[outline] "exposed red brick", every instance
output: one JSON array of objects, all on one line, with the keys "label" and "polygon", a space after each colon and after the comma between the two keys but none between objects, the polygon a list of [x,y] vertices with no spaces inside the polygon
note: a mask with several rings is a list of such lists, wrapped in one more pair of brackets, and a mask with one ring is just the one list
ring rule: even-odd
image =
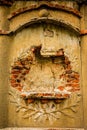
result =
[{"label": "exposed red brick", "polygon": [[29,70],[25,70],[20,74],[25,75],[29,73]]},{"label": "exposed red brick", "polygon": [[19,70],[15,70],[17,69],[13,70],[12,69],[11,74],[20,74],[22,72]]},{"label": "exposed red brick", "polygon": [[68,94],[64,94],[64,98],[67,98],[71,95]]},{"label": "exposed red brick", "polygon": [[11,86],[16,88],[21,84],[18,83],[14,83],[10,84],[13,85]]},{"label": "exposed red brick", "polygon": [[72,84],[72,87],[76,87],[75,88],[79,87],[79,84]]},{"label": "exposed red brick", "polygon": [[82,35],[87,35],[87,29],[85,30],[81,30],[80,33]]},{"label": "exposed red brick", "polygon": [[[42,103],[47,103],[48,101],[48,99],[64,99],[69,97],[71,95],[67,93],[67,94],[63,94],[65,93],[62,94],[62,92],[66,87],[71,87],[71,89],[66,91],[67,92],[67,91],[70,92],[74,92],[79,90],[80,89],[79,86],[79,74],[76,72],[72,71],[72,68],[69,60],[68,57],[65,56],[64,53],[63,49],[60,49],[58,52],[58,56],[62,56],[63,58],[63,64],[64,64],[67,66],[63,69],[65,69],[65,72],[61,75],[60,76],[60,80],[61,78],[65,80],[66,80],[67,84],[66,82],[65,86],[58,86],[58,88],[61,92],[61,93],[35,93],[27,95],[24,93],[21,94],[21,96],[25,99],[30,99],[29,102],[30,103],[31,103],[34,101],[29,98],[32,98],[41,100]],[[18,58],[17,60],[19,61],[15,61],[13,67],[12,65],[11,76],[11,86],[14,87],[20,91],[22,90],[23,86],[22,84],[21,86],[21,81],[24,80],[25,80],[25,76],[29,73],[30,68],[30,64],[33,63],[33,57],[29,56],[24,57],[26,58],[20,59]],[[40,52],[40,48],[42,47],[38,47],[38,48],[34,48],[34,51],[31,50],[31,53],[32,51],[35,56],[35,53],[33,52],[38,52],[38,49],[39,49]],[[27,69],[26,66],[29,66]],[[18,74],[18,78],[17,76]],[[57,103],[59,103],[58,101]]]},{"label": "exposed red brick", "polygon": [[17,90],[21,91],[23,89],[21,88],[23,87],[19,86],[18,85]]},{"label": "exposed red brick", "polygon": [[62,94],[56,94],[55,97],[57,98],[61,98],[62,96]]},{"label": "exposed red brick", "polygon": [[70,87],[72,86],[72,83],[67,83],[66,86],[67,88],[67,86]]},{"label": "exposed red brick", "polygon": [[63,56],[64,54],[64,53],[63,49],[60,49],[59,52],[58,50],[56,55],[59,56]]},{"label": "exposed red brick", "polygon": [[58,99],[54,100],[54,102],[58,104],[62,102],[62,100]]},{"label": "exposed red brick", "polygon": [[42,99],[41,102],[43,104],[45,104],[49,102],[50,101],[46,99]]},{"label": "exposed red brick", "polygon": [[8,5],[11,6],[13,4],[13,0],[0,0],[0,4],[4,5]]},{"label": "exposed red brick", "polygon": [[25,98],[26,96],[26,94],[22,93],[21,96]]},{"label": "exposed red brick", "polygon": [[15,61],[13,67],[12,65],[11,74],[10,80],[11,78],[10,83],[11,81],[11,86],[19,90],[20,92],[22,90],[23,86],[22,84],[21,86],[21,80],[25,80],[25,75],[29,73],[30,67],[26,68],[26,65],[30,66],[29,65],[29,61],[30,61],[33,59],[29,56],[25,58],[21,60],[22,59],[19,59]]},{"label": "exposed red brick", "polygon": [[34,99],[28,99],[27,103],[33,103],[34,101]]},{"label": "exposed red brick", "polygon": [[74,83],[78,83],[80,81],[76,79],[73,79],[72,82]]},{"label": "exposed red brick", "polygon": [[2,30],[0,30],[0,35],[6,35],[10,34],[10,31]]},{"label": "exposed red brick", "polygon": [[66,67],[67,72],[68,71],[72,69],[71,65],[69,63]]},{"label": "exposed red brick", "polygon": [[64,90],[64,86],[58,86],[58,89],[62,91]]},{"label": "exposed red brick", "polygon": [[19,76],[17,74],[13,74],[12,76],[11,74],[11,79],[17,78]]},{"label": "exposed red brick", "polygon": [[75,89],[74,87],[75,91],[79,91],[80,89],[80,87],[76,87]]},{"label": "exposed red brick", "polygon": [[14,79],[12,79],[10,80],[11,84],[12,84],[16,83],[16,80]]},{"label": "exposed red brick", "polygon": [[74,78],[79,79],[80,76],[78,76],[80,75],[75,73],[74,76]]},{"label": "exposed red brick", "polygon": [[68,57],[65,56],[65,63],[66,65],[70,64],[70,62],[68,58]]},{"label": "exposed red brick", "polygon": [[21,62],[19,61],[15,61],[14,64],[15,66],[18,65],[22,66]]}]

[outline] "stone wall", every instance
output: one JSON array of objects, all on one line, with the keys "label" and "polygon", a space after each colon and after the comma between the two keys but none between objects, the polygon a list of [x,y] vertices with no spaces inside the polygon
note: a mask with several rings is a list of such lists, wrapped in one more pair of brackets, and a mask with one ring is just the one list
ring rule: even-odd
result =
[{"label": "stone wall", "polygon": [[54,128],[59,130],[60,128],[63,129],[87,129],[87,108],[86,101],[87,103],[86,92],[86,58],[87,22],[87,15],[86,11],[87,9],[85,1],[65,1],[67,0],[59,1],[23,1],[19,0],[17,1],[1,1],[0,4],[0,53],[0,116],[0,127],[3,129],[7,127],[10,129],[18,127],[26,127],[34,129],[30,127],[41,127],[42,129],[47,128],[50,130]]}]

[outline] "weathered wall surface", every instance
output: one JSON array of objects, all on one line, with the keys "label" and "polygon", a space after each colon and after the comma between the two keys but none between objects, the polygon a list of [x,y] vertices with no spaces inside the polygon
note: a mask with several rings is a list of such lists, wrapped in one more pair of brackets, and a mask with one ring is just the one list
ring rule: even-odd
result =
[{"label": "weathered wall surface", "polygon": [[[44,53],[46,58],[46,55],[50,55],[53,54],[54,55],[56,51],[62,48],[64,49],[64,53],[68,56],[70,61],[71,61],[72,70],[76,72],[80,73],[80,52],[78,36],[73,36],[75,35],[71,33],[66,30],[65,30],[61,27],[56,28],[52,25],[48,24],[52,27],[50,28],[49,29],[55,33],[53,37],[44,37],[43,32],[43,28],[42,24],[40,25],[38,27],[38,25],[32,28],[32,26],[26,29],[25,29],[16,35],[13,40],[10,53],[9,61],[15,68],[14,64],[15,66],[14,60],[17,59],[18,56],[20,60],[17,60],[20,61],[21,61],[21,56],[22,58],[28,55],[28,53],[26,50],[32,46],[40,46],[41,44],[41,51],[44,56]],[[62,109],[58,110],[59,104],[51,103],[47,102],[46,104],[39,103],[38,107],[37,104],[38,103],[31,103],[32,106],[27,106],[30,107],[31,111],[28,109],[25,104],[23,105],[27,108],[26,109],[30,114],[28,115],[27,111],[23,113],[22,104],[18,104],[18,101],[17,103],[18,97],[15,96],[17,95],[14,95],[17,100],[16,100],[17,104],[20,108],[19,107],[20,112],[19,113],[15,113],[14,111],[14,116],[16,117],[16,122],[18,126],[26,126],[47,127],[51,126],[56,127],[66,126],[66,124],[64,125],[63,120],[65,120],[67,118],[67,127],[70,127],[75,125],[76,124],[81,125],[82,120],[80,116],[78,119],[78,116],[73,119],[69,120],[69,119],[68,115],[64,117],[63,113],[61,116],[61,112],[57,113],[54,111],[61,111]],[[18,79],[22,82],[17,86],[17,83],[19,82],[14,83],[15,78],[14,77],[14,81],[12,77],[14,76],[13,71],[14,73],[14,69],[12,69],[11,74],[11,80],[12,84],[11,85],[15,88],[21,89],[21,85],[20,87],[18,86],[22,84],[26,86],[21,90],[24,91],[28,91],[29,87],[32,92],[52,92],[54,88],[53,89],[53,84],[55,84],[55,90],[57,89],[58,85],[61,86],[63,85],[59,78],[59,75],[62,75],[64,70],[62,66],[58,66],[55,64],[51,65],[51,59],[46,59],[43,58],[42,64],[33,63],[36,65],[32,65],[29,74],[25,76],[26,80],[24,82],[21,78],[19,73]],[[12,112],[10,108],[11,104],[9,104],[9,124],[13,123],[15,122],[14,117],[12,121],[13,114],[10,113]],[[45,112],[44,110],[47,108],[47,103],[50,107],[48,107],[47,111],[49,111],[49,117]],[[77,104],[73,98],[73,96],[71,100],[74,102],[71,105],[73,106],[72,107],[76,104],[77,107]],[[22,76],[25,70],[25,68],[20,72],[22,73],[21,76]],[[52,71],[51,73],[52,70],[55,75],[55,77],[53,80]],[[55,104],[54,109],[50,108],[53,104]],[[54,117],[53,119],[50,114],[50,110]],[[73,112],[70,111],[70,116],[73,116]],[[15,101],[13,98],[14,97],[9,97],[13,100],[14,103]],[[39,124],[41,120],[42,122],[43,120],[43,124]],[[74,89],[71,91],[74,91],[79,87],[75,88],[74,86],[75,90]],[[68,107],[71,104],[66,103],[67,106],[68,104]],[[50,50],[49,51],[50,47],[52,52],[49,52]],[[19,65],[17,61],[15,61],[17,62],[15,63]],[[40,112],[40,108],[42,111],[44,112]],[[46,26],[46,30],[48,27],[49,26]],[[42,69],[39,68],[41,68],[40,66],[42,65]],[[44,52],[43,52],[45,49],[46,53]],[[44,117],[44,113],[45,115],[47,117]],[[72,51],[69,49],[72,48]],[[33,32],[33,36],[32,34],[31,32]],[[33,115],[32,117],[32,113],[33,111]],[[58,81],[57,81],[59,79],[59,84]],[[36,110],[32,109],[35,108]],[[76,59],[74,58],[75,56],[76,58]],[[45,59],[46,61],[46,63],[45,63]],[[56,105],[57,109],[55,107]],[[21,115],[24,114],[24,116]],[[57,116],[54,115],[57,114]],[[18,117],[19,120],[17,120]],[[48,120],[45,119],[48,118]],[[22,52],[23,54],[20,53]],[[60,61],[55,61],[58,62]],[[56,33],[55,31],[56,29]],[[63,36],[63,40],[62,38]],[[50,40],[50,44],[49,42]],[[32,83],[31,81],[32,79]],[[45,83],[44,81],[45,79]],[[42,88],[41,86],[42,84]],[[48,89],[47,87],[48,85]],[[40,119],[39,117],[40,115]],[[58,116],[58,120],[57,118]]]},{"label": "weathered wall surface", "polygon": [[87,102],[86,93],[86,58],[87,24],[87,16],[86,12],[87,8],[84,4],[80,7],[78,3],[74,1],[68,1],[63,1],[28,1],[15,1],[11,6],[3,5],[3,3],[0,7],[0,56],[0,116],[0,128],[9,127],[46,127],[50,129],[53,128],[63,128],[81,129],[87,129],[87,110],[86,112],[87,107],[86,102]]},{"label": "weathered wall surface", "polygon": [[[4,36],[0,35],[0,116],[1,114],[0,119],[0,127],[5,127],[7,126],[8,118],[8,99],[7,101],[8,97],[8,84],[7,86],[8,82],[8,66],[9,50],[9,40],[7,39],[10,39],[6,36]],[[9,28],[7,20],[7,16],[9,9],[6,7],[0,6],[0,30],[7,30]]]},{"label": "weathered wall surface", "polygon": [[82,36],[81,44],[82,52],[81,50],[82,54],[82,81],[83,95],[83,101],[84,115],[84,127],[87,128],[87,116],[85,116],[87,113],[86,111],[87,107],[86,103],[87,101],[86,92],[87,94],[86,90],[87,92],[86,86],[87,82],[86,78],[86,74],[87,68],[86,66],[87,62],[86,64],[87,54],[87,48],[86,43],[87,45],[86,41],[87,43],[87,16],[86,12],[87,8],[87,5],[84,5],[81,9],[81,11],[83,15],[83,17],[81,23],[81,27],[83,35]]}]

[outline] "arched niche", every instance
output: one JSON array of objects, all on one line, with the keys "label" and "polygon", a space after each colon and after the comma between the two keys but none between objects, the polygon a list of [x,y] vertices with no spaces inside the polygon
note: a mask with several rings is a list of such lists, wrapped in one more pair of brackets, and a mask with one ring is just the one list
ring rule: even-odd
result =
[{"label": "arched niche", "polygon": [[[9,107],[9,113],[12,108],[17,105],[17,108],[15,114],[19,119],[17,122],[20,127],[23,121],[23,126],[31,126],[33,125],[37,127],[44,127],[44,125],[47,127],[61,127],[62,124],[65,127],[75,126],[75,122],[80,122],[81,118],[78,118],[78,114],[82,110],[77,111],[80,103],[80,69],[81,71],[80,62],[80,41],[79,36],[75,31],[74,29],[68,28],[65,26],[61,24],[56,24],[51,22],[41,21],[41,22],[26,26],[24,29],[18,32],[13,35],[13,39],[10,51],[10,62],[11,64],[10,69],[9,80],[10,96],[10,100],[16,103],[11,104],[10,102]],[[67,118],[68,123],[64,124],[63,121]],[[73,116],[75,116],[76,117],[72,119]],[[41,125],[40,122],[44,122]],[[11,119],[11,115],[9,114],[9,115]],[[70,125],[71,119],[72,123]],[[80,126],[80,124],[77,125]]]}]

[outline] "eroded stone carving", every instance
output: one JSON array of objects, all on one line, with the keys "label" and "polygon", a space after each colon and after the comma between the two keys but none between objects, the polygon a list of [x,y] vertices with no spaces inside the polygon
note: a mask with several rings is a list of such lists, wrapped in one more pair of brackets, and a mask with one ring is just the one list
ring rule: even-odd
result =
[{"label": "eroded stone carving", "polygon": [[[27,118],[31,119],[31,117],[34,121],[38,119],[38,121],[45,120],[49,120],[52,124],[51,117],[55,120],[60,119],[61,115],[62,114],[67,116],[72,117],[73,113],[77,111],[79,100],[80,102],[79,94],[78,94],[80,89],[79,82],[79,73],[72,70],[71,62],[70,62],[68,57],[66,56],[63,48],[62,48],[57,51],[55,56],[53,55],[54,56],[45,57],[40,54],[41,48],[41,46],[34,46],[21,53],[21,54],[14,62],[11,69],[11,74],[10,78],[11,86],[15,89],[16,93],[14,95],[13,89],[10,93],[11,96],[13,96],[12,102],[15,102],[17,106],[17,112],[22,111],[24,115],[23,114],[23,118]],[[68,99],[66,100],[63,99]]]},{"label": "eroded stone carving", "polygon": [[[59,119],[63,120],[63,117],[67,116],[73,118],[76,113],[77,112],[80,99],[80,73],[79,69],[80,69],[79,65],[80,53],[79,41],[78,36],[75,35],[67,30],[64,30],[64,28],[58,26],[58,28],[48,23],[44,23],[36,27],[37,26],[35,26],[25,30],[25,32],[28,32],[28,33],[27,37],[30,33],[30,39],[25,40],[29,42],[22,41],[26,44],[26,49],[21,46],[22,52],[18,51],[18,53],[15,53],[19,55],[20,56],[15,55],[15,59],[12,64],[10,72],[10,84],[11,88],[10,97],[13,103],[15,102],[17,106],[17,112],[19,112],[19,115],[23,114],[23,118],[28,119],[33,122],[37,120],[37,122],[42,121],[45,123],[47,121],[52,124],[58,120]],[[33,32],[33,33],[37,40],[35,41],[31,35],[31,28]],[[26,33],[25,34],[26,37]]]},{"label": "eroded stone carving", "polygon": [[25,53],[23,54],[15,61],[11,71],[11,86],[18,89],[18,90],[22,91],[22,93],[21,95],[25,98],[39,98],[44,99],[42,98],[49,99],[55,99],[68,98],[72,91],[76,91],[80,89],[79,86],[79,76],[78,72],[73,71],[69,60],[67,56],[64,55],[64,51],[63,49],[59,50],[56,54],[56,56],[44,57],[40,55],[40,51],[41,47],[34,47],[30,49]]},{"label": "eroded stone carving", "polygon": [[48,17],[49,13],[46,9],[42,9],[39,13],[39,17]]},{"label": "eroded stone carving", "polygon": [[74,114],[78,111],[79,107],[80,97],[81,99],[80,93],[77,92],[72,94],[71,97],[64,101],[63,99],[62,104],[58,102],[57,103],[51,100],[49,100],[49,102],[44,101],[46,100],[42,100],[43,102],[39,101],[41,100],[37,100],[33,103],[33,102],[30,101],[32,100],[28,100],[27,104],[27,106],[25,102],[23,102],[22,98],[20,98],[19,94],[20,96],[21,92],[17,91],[12,88],[11,89],[9,94],[11,95],[11,103],[15,103],[17,108],[16,111],[16,112],[20,112],[21,110],[22,114],[22,115],[24,119],[28,119],[31,120],[31,119],[35,122],[39,121],[38,122],[42,121],[43,122],[48,120],[48,123],[49,121],[52,125],[53,123],[53,121],[58,120],[60,119],[62,115],[67,116],[70,118],[74,118],[75,115]]}]

